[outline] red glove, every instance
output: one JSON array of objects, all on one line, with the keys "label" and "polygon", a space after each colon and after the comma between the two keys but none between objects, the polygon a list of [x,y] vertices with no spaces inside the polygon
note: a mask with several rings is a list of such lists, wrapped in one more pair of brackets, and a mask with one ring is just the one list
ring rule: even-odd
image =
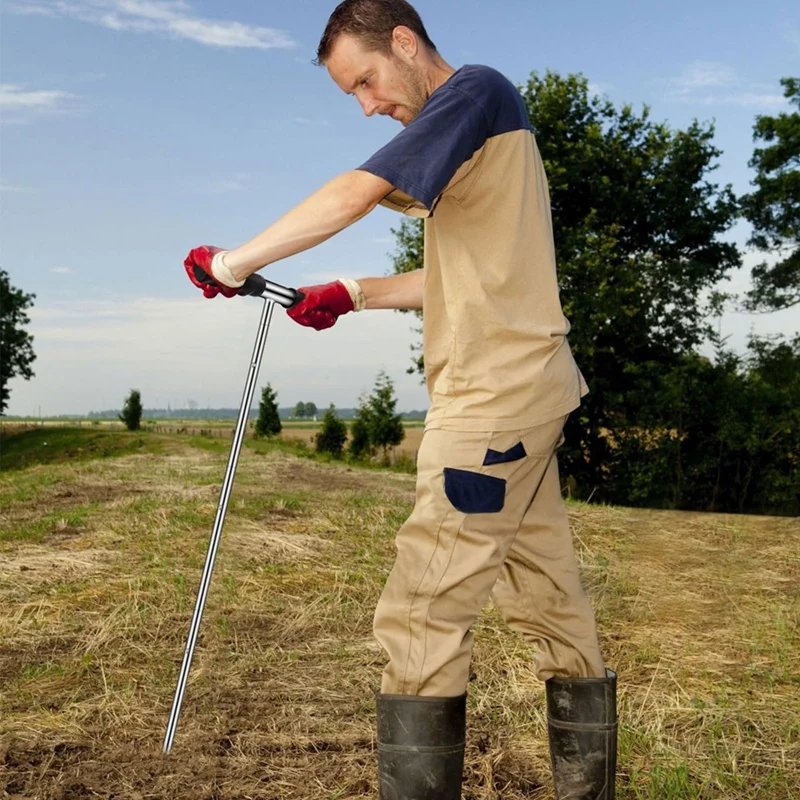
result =
[{"label": "red glove", "polygon": [[[210,246],[201,246],[191,250],[185,260],[184,265],[189,278],[194,285],[203,290],[204,296],[209,299],[216,297],[220,293],[229,298],[238,295],[239,288],[226,286],[215,277],[212,271],[212,262],[215,255],[224,249]],[[205,274],[198,277],[196,273],[196,267]]]},{"label": "red glove", "polygon": [[313,328],[319,331],[332,327],[340,316],[354,310],[354,303],[349,291],[342,282],[338,280],[327,284],[298,288],[304,295],[304,299],[294,307],[287,310],[287,314],[299,324]]}]

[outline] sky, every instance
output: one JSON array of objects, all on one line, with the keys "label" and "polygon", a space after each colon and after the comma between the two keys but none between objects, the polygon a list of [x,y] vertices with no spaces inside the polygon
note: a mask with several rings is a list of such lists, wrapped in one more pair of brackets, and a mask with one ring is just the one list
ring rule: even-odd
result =
[{"label": "sky", "polygon": [[[186,279],[182,263],[189,249],[205,243],[231,249],[247,241],[331,178],[358,166],[402,128],[390,118],[365,118],[355,98],[344,95],[312,58],[334,2],[304,1],[4,0],[0,14],[0,261],[15,287],[37,294],[29,327],[37,357],[32,381],[12,380],[8,415],[57,415],[120,407],[131,388],[140,389],[145,407],[239,406],[262,302],[251,298],[204,300]],[[750,189],[754,117],[789,110],[778,80],[800,74],[800,9],[795,2],[729,2],[536,1],[418,0],[415,5],[439,51],[450,65],[488,64],[519,85],[534,72],[583,73],[596,93],[605,94],[616,104],[650,105],[652,117],[680,130],[696,119],[716,123],[715,143],[723,152],[713,179],[741,194]],[[351,408],[384,369],[395,382],[399,411],[426,410],[428,397],[418,377],[406,374],[417,337],[413,316],[384,310],[346,315],[328,332],[300,328],[278,309],[267,344],[259,384],[271,383],[282,407],[304,402]],[[292,287],[389,273],[399,215],[381,208],[321,246],[265,268],[264,276]],[[800,308],[767,315],[725,314],[719,328],[732,348],[743,351],[748,334],[800,331]],[[721,288],[743,293],[759,254],[745,252],[745,267]],[[725,237],[744,247],[750,230],[741,222]]]}]

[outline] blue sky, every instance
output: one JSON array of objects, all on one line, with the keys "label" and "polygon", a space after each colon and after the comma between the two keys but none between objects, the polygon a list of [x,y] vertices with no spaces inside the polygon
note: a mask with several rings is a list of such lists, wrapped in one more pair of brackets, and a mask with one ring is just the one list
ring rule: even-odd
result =
[{"label": "blue sky", "polygon": [[[2,5],[0,116],[0,262],[14,285],[37,294],[30,327],[38,357],[33,381],[14,380],[8,414],[61,414],[119,406],[130,388],[140,388],[146,406],[238,405],[258,316],[258,300],[204,301],[187,281],[181,264],[188,249],[203,243],[233,248],[257,233],[327,180],[357,166],[401,128],[394,120],[364,117],[355,99],[342,94],[324,71],[309,63],[334,2],[157,2],[153,0],[7,0]],[[567,2],[419,0],[416,5],[442,55],[455,68],[467,63],[490,64],[520,84],[534,71],[583,72],[595,89],[617,103],[650,104],[653,117],[680,129],[696,119],[717,121],[716,145],[724,151],[715,178],[742,193],[749,188],[754,115],[785,110],[779,78],[800,73],[800,12],[795,2],[690,2]],[[343,318],[331,331],[313,333],[276,314],[260,377],[277,389],[282,406],[304,401],[351,407],[384,368],[396,382],[400,410],[425,409],[428,399],[417,378],[405,374],[415,336],[411,317],[391,312],[368,312]],[[400,217],[382,208],[322,246],[264,270],[268,278],[292,285],[386,273]],[[800,330],[800,309],[765,316],[725,315],[721,331],[740,350],[748,333]],[[724,288],[743,291],[748,283],[746,269]],[[740,223],[729,237],[743,245],[749,229]]]}]

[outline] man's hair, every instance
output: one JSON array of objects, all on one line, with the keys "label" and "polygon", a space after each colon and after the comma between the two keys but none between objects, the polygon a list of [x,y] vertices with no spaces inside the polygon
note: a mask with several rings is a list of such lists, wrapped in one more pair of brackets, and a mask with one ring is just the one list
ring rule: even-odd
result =
[{"label": "man's hair", "polygon": [[391,52],[392,31],[398,26],[407,26],[432,52],[437,52],[436,48],[427,33],[418,13],[407,0],[344,0],[336,8],[329,19],[319,45],[314,65],[323,66],[331,54],[334,43],[341,34],[348,34],[357,38],[367,50],[380,52],[388,56]]}]

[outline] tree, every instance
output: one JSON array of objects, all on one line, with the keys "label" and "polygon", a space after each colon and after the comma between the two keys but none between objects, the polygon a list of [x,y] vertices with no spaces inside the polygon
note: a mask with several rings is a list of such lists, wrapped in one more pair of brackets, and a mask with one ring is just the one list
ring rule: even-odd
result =
[{"label": "tree", "polygon": [[673,369],[639,386],[640,397],[636,398],[638,427],[619,428],[610,471],[613,477],[607,489],[610,502],[691,510],[790,515],[800,515],[800,368],[800,335],[791,340],[751,337],[746,357],[725,350],[720,341],[713,360],[695,353],[685,355]]},{"label": "tree", "polygon": [[755,149],[749,165],[758,172],[752,184],[757,188],[754,192],[742,198],[744,215],[753,226],[754,230],[748,244],[765,253],[774,253],[780,259],[772,265],[763,262],[752,270],[753,287],[746,297],[746,305],[750,310],[767,311],[784,308],[800,303],[800,78],[785,78],[781,80],[785,97],[797,109],[790,113],[782,113],[776,117],[757,116],[752,138],[766,145]]},{"label": "tree", "polygon": [[338,418],[334,404],[331,404],[324,416],[320,430],[316,436],[316,452],[321,453],[329,453],[335,458],[341,458],[345,442],[347,438],[347,427],[343,420]]},{"label": "tree", "polygon": [[[577,361],[592,390],[568,422],[567,443],[559,452],[564,474],[574,478],[577,496],[604,498],[613,452],[608,432],[635,421],[635,411],[627,399],[651,370],[667,370],[709,335],[708,315],[712,304],[702,299],[741,261],[736,246],[718,239],[733,223],[739,208],[730,186],[720,187],[707,180],[720,153],[713,145],[714,127],[693,122],[685,131],[673,131],[664,123],[651,122],[647,106],[638,115],[629,104],[617,109],[609,100],[590,95],[587,79],[580,75],[561,76],[548,71],[543,77],[533,73],[521,92],[548,175],[562,303],[573,330],[568,337]],[[394,264],[401,272],[422,266],[419,245],[408,225]]]},{"label": "tree", "polygon": [[[422,219],[403,219],[399,229],[390,229],[396,238],[397,249],[392,257],[394,274],[402,274],[424,268],[424,224]],[[412,363],[407,370],[408,374],[419,373],[421,376],[424,372],[424,361],[422,353],[422,346],[420,342],[410,345],[413,354]],[[420,322],[415,331],[421,336],[423,312],[415,309],[413,313]],[[409,313],[410,309],[402,309],[399,313]]]},{"label": "tree", "polygon": [[315,419],[318,413],[317,406],[312,402],[307,402],[305,405],[305,413],[307,418]]},{"label": "tree", "polygon": [[370,444],[375,448],[382,448],[384,464],[389,462],[389,448],[400,444],[405,436],[401,415],[395,414],[397,400],[394,394],[394,384],[385,372],[381,371],[378,376],[372,395],[368,398],[369,414],[369,420],[368,427]]},{"label": "tree", "polygon": [[0,415],[7,409],[10,393],[8,384],[12,378],[19,376],[28,381],[35,375],[30,366],[36,357],[33,350],[33,337],[23,329],[31,321],[25,311],[33,305],[35,294],[28,294],[10,285],[8,273],[0,268]]},{"label": "tree", "polygon": [[279,434],[282,430],[277,403],[277,394],[268,383],[262,390],[262,395],[259,407],[259,415],[256,422],[255,429],[255,435],[258,437],[264,436],[268,437]]},{"label": "tree", "polygon": [[132,389],[126,400],[119,418],[126,426],[129,431],[135,431],[140,429],[143,410],[141,399],[141,395],[138,390]]},{"label": "tree", "polygon": [[371,416],[371,411],[368,398],[362,395],[359,399],[359,404],[355,412],[354,420],[350,429],[350,443],[348,447],[351,456],[357,459],[367,458],[374,454],[374,448],[370,440]]},{"label": "tree", "polygon": [[295,407],[294,414],[295,417],[301,419],[307,416],[306,408],[306,404],[303,402],[298,402]]}]

